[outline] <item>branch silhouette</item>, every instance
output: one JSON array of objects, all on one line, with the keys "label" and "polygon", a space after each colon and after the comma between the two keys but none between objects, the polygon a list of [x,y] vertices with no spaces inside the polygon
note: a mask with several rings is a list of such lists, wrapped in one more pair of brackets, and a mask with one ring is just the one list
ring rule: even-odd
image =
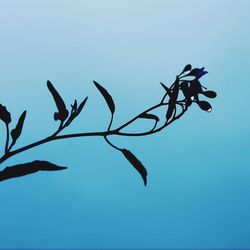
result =
[{"label": "branch silhouette", "polygon": [[[25,121],[26,115],[26,110],[22,113],[14,129],[10,131],[11,115],[5,106],[0,104],[0,120],[5,123],[6,131],[5,153],[0,158],[0,165],[11,157],[38,146],[52,141],[70,138],[98,136],[103,137],[110,146],[123,154],[123,155],[134,168],[141,176],[145,186],[147,183],[147,171],[140,160],[128,149],[120,148],[109,141],[108,137],[112,135],[137,137],[150,135],[159,132],[180,118],[186,113],[188,109],[193,103],[197,104],[199,108],[205,111],[210,112],[212,108],[209,102],[200,99],[201,95],[210,98],[214,98],[217,96],[216,92],[209,90],[200,84],[200,78],[208,72],[203,68],[194,68],[189,64],[184,67],[182,72],[177,76],[173,84],[168,88],[164,83],[160,83],[164,90],[164,94],[160,102],[145,110],[123,124],[116,128],[111,129],[115,112],[115,104],[112,97],[105,88],[95,81],[94,84],[103,97],[109,109],[111,116],[109,124],[106,130],[98,132],[83,132],[68,134],[60,134],[64,129],[69,126],[72,122],[83,110],[88,99],[88,96],[78,105],[77,100],[72,103],[70,113],[67,108],[63,99],[49,80],[47,86],[53,98],[58,111],[54,113],[54,120],[59,121],[59,125],[56,131],[52,134],[43,139],[37,141],[22,147],[12,150],[15,145],[17,140],[20,138]],[[0,172],[0,181],[22,176],[36,172],[41,170],[45,171],[60,170],[65,169],[65,167],[60,167],[51,163],[43,161],[34,161],[34,162],[22,164],[6,168]],[[154,121],[152,128],[144,132],[124,132],[123,130],[128,127],[136,121],[141,119]],[[164,107],[166,113],[165,117],[159,117],[153,113],[160,107]]]}]

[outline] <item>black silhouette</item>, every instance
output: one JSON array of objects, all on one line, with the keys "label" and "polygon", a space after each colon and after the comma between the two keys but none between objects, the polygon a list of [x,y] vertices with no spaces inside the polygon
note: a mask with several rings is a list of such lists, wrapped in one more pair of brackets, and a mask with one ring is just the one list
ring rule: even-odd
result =
[{"label": "black silhouette", "polygon": [[124,149],[121,150],[124,155],[127,159],[134,167],[140,174],[141,175],[145,185],[146,187],[147,181],[147,171],[143,165],[135,156],[135,155],[128,150]]},{"label": "black silhouette", "polygon": [[46,161],[32,161],[34,162],[27,163],[9,167],[7,167],[2,171],[0,171],[0,181],[6,180],[12,178],[18,177],[34,173],[40,171],[56,171],[65,169],[68,167],[64,167],[58,166]]},{"label": "black silhouette", "polygon": [[[85,132],[59,135],[82,111],[87,101],[87,97],[78,105],[76,99],[71,106],[71,112],[67,108],[62,98],[49,80],[46,85],[51,93],[57,107],[58,111],[54,113],[54,121],[61,121],[56,131],[52,134],[45,138],[30,144],[14,150],[11,150],[21,135],[26,115],[26,110],[22,113],[15,128],[9,133],[9,126],[11,122],[11,115],[5,106],[0,104],[0,119],[5,123],[6,129],[6,135],[5,152],[0,159],[0,164],[4,162],[15,155],[35,147],[51,141],[69,138],[80,137],[99,136],[103,137],[108,144],[115,149],[121,152],[124,156],[137,171],[141,176],[145,185],[147,184],[147,170],[130,150],[120,148],[111,143],[107,136],[113,135],[122,136],[145,136],[159,132],[184,115],[192,103],[196,103],[204,111],[210,112],[212,108],[209,102],[200,99],[200,95],[210,98],[214,98],[217,96],[216,92],[206,89],[200,82],[200,78],[208,72],[201,68],[194,68],[189,64],[184,67],[182,72],[177,76],[173,84],[168,88],[163,82],[161,84],[165,92],[160,102],[142,112],[117,128],[111,129],[115,111],[115,105],[111,96],[105,88],[95,81],[94,82],[95,85],[105,99],[111,113],[111,117],[108,129],[100,132]],[[65,169],[65,167],[61,167],[45,161],[35,161],[30,163],[22,164],[6,168],[0,172],[0,181],[33,173],[41,170],[46,171],[52,171]],[[145,132],[137,132],[131,133],[122,131],[138,119],[154,120],[154,126],[149,130]],[[166,118],[161,118],[152,113],[159,107],[166,107]],[[10,144],[10,134],[12,140]]]}]

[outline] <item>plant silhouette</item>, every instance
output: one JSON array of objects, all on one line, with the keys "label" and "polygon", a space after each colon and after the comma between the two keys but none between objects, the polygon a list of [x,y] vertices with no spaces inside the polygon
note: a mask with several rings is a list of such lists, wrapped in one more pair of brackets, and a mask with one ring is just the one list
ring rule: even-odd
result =
[{"label": "plant silhouette", "polygon": [[[141,176],[145,186],[147,183],[147,170],[139,159],[130,151],[124,148],[120,148],[112,143],[108,138],[110,135],[125,136],[147,136],[159,132],[183,116],[187,111],[190,106],[194,103],[202,110],[209,112],[213,109],[208,101],[200,100],[201,95],[210,98],[214,98],[217,96],[216,92],[209,90],[201,85],[200,78],[208,72],[203,68],[194,68],[189,64],[184,67],[180,74],[176,76],[174,83],[168,87],[163,83],[160,83],[164,90],[164,94],[159,103],[145,110],[128,121],[116,128],[111,129],[115,112],[115,104],[112,97],[105,88],[95,81],[94,84],[103,97],[109,109],[111,116],[109,124],[106,130],[98,132],[81,132],[70,134],[60,134],[64,129],[69,126],[74,119],[81,113],[87,101],[87,96],[78,106],[77,99],[71,106],[71,111],[68,110],[63,99],[50,81],[47,81],[47,86],[53,98],[58,111],[54,113],[54,120],[60,123],[55,132],[45,138],[19,148],[13,149],[17,141],[21,137],[23,126],[25,125],[26,111],[21,114],[16,125],[10,132],[11,114],[6,107],[0,104],[0,120],[5,124],[6,132],[5,150],[0,160],[0,165],[8,159],[16,155],[33,148],[51,141],[77,137],[85,137],[96,136],[103,137],[110,146],[121,153]],[[67,167],[61,167],[46,161],[35,161],[8,167],[0,172],[0,181],[1,181],[34,173],[38,171],[57,171],[65,169]],[[147,131],[130,133],[122,131],[139,119],[150,120],[154,121],[153,127]],[[165,117],[159,117],[153,113],[158,107],[164,107],[166,113]]]}]

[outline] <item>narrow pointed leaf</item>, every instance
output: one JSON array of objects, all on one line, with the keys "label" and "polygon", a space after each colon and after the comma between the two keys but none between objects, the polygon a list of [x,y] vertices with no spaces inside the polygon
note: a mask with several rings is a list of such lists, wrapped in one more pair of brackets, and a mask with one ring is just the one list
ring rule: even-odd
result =
[{"label": "narrow pointed leaf", "polygon": [[140,118],[151,119],[155,119],[153,120],[159,121],[159,119],[156,115],[150,114],[149,114],[145,113],[147,114],[142,114],[138,117]]},{"label": "narrow pointed leaf", "polygon": [[79,107],[78,107],[76,112],[78,112],[75,114],[79,115],[77,114],[81,114],[80,113],[85,105],[88,98],[87,96],[80,104]]},{"label": "narrow pointed leaf", "polygon": [[59,94],[50,81],[47,81],[47,86],[53,97],[57,107],[58,111],[58,112],[55,113],[54,118],[56,120],[65,121],[68,116],[69,113],[67,109],[66,108],[65,104],[63,100]]},{"label": "narrow pointed leaf", "polygon": [[177,77],[176,80],[173,86],[173,88],[172,92],[170,96],[168,108],[166,116],[166,119],[169,120],[171,118],[176,107],[176,102],[178,97],[179,91],[179,81]]},{"label": "narrow pointed leaf", "polygon": [[169,120],[172,116],[174,112],[175,108],[175,104],[173,103],[169,103],[168,110],[167,109],[166,119]]},{"label": "narrow pointed leaf", "polygon": [[166,85],[161,82],[160,83],[161,85],[165,90],[169,96],[171,95],[171,91],[170,90]]},{"label": "narrow pointed leaf", "polygon": [[95,81],[93,81],[98,90],[100,91],[104,98],[112,114],[115,112],[115,105],[113,100],[111,96],[104,87],[103,88],[100,84]]},{"label": "narrow pointed leaf", "polygon": [[146,169],[141,162],[141,161],[138,160],[135,155],[128,150],[124,149],[122,149],[122,152],[123,154],[126,158],[137,171],[138,171],[142,178],[145,186],[147,185],[147,171]]},{"label": "narrow pointed leaf", "polygon": [[77,108],[77,101],[76,99],[72,105],[71,104],[72,110],[73,111],[75,111]]},{"label": "narrow pointed leaf", "polygon": [[23,126],[26,116],[26,111],[24,111],[21,115],[19,119],[15,128],[15,130],[14,128],[11,132],[11,136],[14,144],[16,141],[20,136],[22,132]]},{"label": "narrow pointed leaf", "polygon": [[63,170],[67,168],[68,167],[61,167],[46,161],[34,161],[32,162],[26,163],[13,166],[9,167],[6,167],[4,170],[0,171],[0,181],[3,181],[9,179],[23,176],[34,173],[40,171],[54,171]]}]

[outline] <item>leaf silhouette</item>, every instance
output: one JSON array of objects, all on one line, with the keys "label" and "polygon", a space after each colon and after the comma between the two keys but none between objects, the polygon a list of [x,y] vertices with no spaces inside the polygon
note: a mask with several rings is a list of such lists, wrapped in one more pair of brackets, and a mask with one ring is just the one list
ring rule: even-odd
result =
[{"label": "leaf silhouette", "polygon": [[217,94],[215,91],[204,91],[201,93],[207,97],[212,98],[216,98]]},{"label": "leaf silhouette", "polygon": [[151,119],[155,119],[153,120],[159,121],[159,119],[156,115],[144,113],[145,114],[142,114],[138,117],[140,118]]},{"label": "leaf silhouette", "polygon": [[0,105],[0,118],[4,123],[9,124],[11,121],[11,115],[9,111],[8,111],[6,107],[1,104]]},{"label": "leaf silhouette", "polygon": [[178,97],[179,91],[179,81],[177,77],[176,80],[173,86],[173,90],[170,96],[168,108],[166,116],[166,119],[169,120],[171,118],[176,106],[176,102]]},{"label": "leaf silhouette", "polygon": [[40,171],[56,171],[65,169],[68,167],[61,167],[46,161],[35,161],[27,163],[26,163],[13,166],[9,167],[6,167],[4,170],[0,171],[0,181],[2,181],[13,178],[19,177],[30,174]]},{"label": "leaf silhouette", "polygon": [[115,112],[115,105],[113,100],[111,96],[104,87],[103,87],[98,83],[95,81],[93,81],[95,85],[96,86],[103,96],[112,114]]},{"label": "leaf silhouette", "polygon": [[146,169],[141,162],[141,161],[138,160],[135,155],[128,150],[124,149],[121,150],[123,154],[126,158],[131,164],[140,174],[141,175],[145,186],[147,185],[147,171]]},{"label": "leaf silhouette", "polygon": [[60,120],[61,122],[65,121],[68,116],[69,113],[67,109],[66,108],[65,104],[63,100],[59,94],[50,81],[47,81],[47,86],[53,97],[57,107],[58,111],[59,112],[55,112],[54,117],[55,121]]},{"label": "leaf silhouette", "polygon": [[190,71],[192,68],[191,64],[187,64],[184,68],[181,74],[185,72]]},{"label": "leaf silhouette", "polygon": [[77,108],[77,100],[75,100],[73,105],[71,105],[72,109],[72,112],[75,112]]},{"label": "leaf silhouette", "polygon": [[15,130],[14,128],[11,132],[12,141],[13,141],[12,143],[14,144],[21,134],[22,132],[23,126],[26,116],[26,111],[24,111],[21,115],[19,119],[15,128]]},{"label": "leaf silhouette", "polygon": [[212,110],[212,107],[208,102],[204,101],[197,101],[198,106],[203,110],[209,112]]},{"label": "leaf silhouette", "polygon": [[88,98],[87,96],[80,104],[78,108],[77,107],[76,115],[80,114],[80,113],[85,105]]},{"label": "leaf silhouette", "polygon": [[197,75],[200,71],[200,69],[199,68],[195,68],[191,70],[188,74],[190,76],[197,76]]}]

